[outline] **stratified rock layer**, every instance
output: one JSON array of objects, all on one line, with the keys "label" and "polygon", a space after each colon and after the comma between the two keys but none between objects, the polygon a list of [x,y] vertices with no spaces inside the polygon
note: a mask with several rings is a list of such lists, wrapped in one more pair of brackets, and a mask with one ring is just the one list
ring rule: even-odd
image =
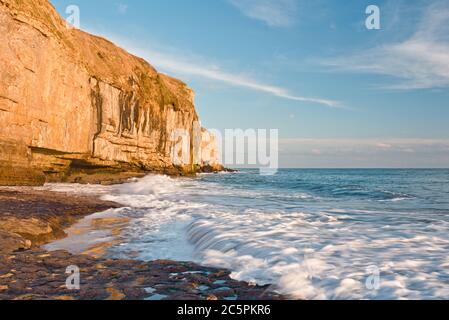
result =
[{"label": "stratified rock layer", "polygon": [[[199,120],[194,106],[194,93],[183,82],[159,73],[147,62],[128,53],[106,40],[69,27],[47,0],[0,0],[0,124],[0,185],[28,185],[41,184],[46,181],[83,181],[86,175],[91,177],[90,182],[97,182],[107,179],[108,175],[124,172],[154,171],[170,173],[188,173],[197,169],[193,154],[175,167],[170,155],[176,142],[171,134],[180,129],[190,134],[191,146],[193,146],[195,123]],[[219,167],[216,157],[217,152],[215,144],[204,157],[206,162]]]}]

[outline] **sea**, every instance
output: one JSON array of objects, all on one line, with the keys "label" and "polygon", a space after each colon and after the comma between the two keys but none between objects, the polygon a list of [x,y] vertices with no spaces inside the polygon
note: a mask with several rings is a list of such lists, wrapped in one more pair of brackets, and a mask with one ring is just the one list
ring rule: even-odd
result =
[{"label": "sea", "polygon": [[112,235],[100,230],[93,230],[87,235],[72,234],[69,238],[49,245],[50,249],[70,249],[70,244],[102,242],[113,237],[119,239],[106,251],[108,257],[136,259],[147,261],[162,259],[193,261],[201,265],[230,269],[232,278],[260,285],[264,285],[293,299],[333,300],[338,299],[449,299],[449,169],[280,169],[276,175],[261,175],[259,170],[245,169],[236,173],[204,174],[194,178],[175,178],[158,175],[150,175],[121,185],[105,186],[66,184],[50,184],[45,186],[46,190],[93,194],[123,204],[123,208],[97,213],[94,217],[126,216],[128,222],[119,235]]}]

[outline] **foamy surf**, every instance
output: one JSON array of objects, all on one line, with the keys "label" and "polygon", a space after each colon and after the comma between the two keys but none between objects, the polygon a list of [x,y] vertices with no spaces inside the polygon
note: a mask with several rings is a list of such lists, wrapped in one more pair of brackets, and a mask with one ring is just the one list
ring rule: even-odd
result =
[{"label": "foamy surf", "polygon": [[[121,203],[126,207],[119,213],[131,219],[122,232],[120,243],[110,248],[108,254],[114,257],[148,260],[165,259],[196,262],[204,265],[230,269],[234,279],[261,284],[272,284],[275,289],[294,298],[307,299],[404,299],[449,298],[448,252],[449,248],[449,226],[447,196],[448,186],[432,185],[432,173],[437,182],[448,178],[446,171],[419,172],[397,172],[347,171],[316,171],[286,170],[273,177],[260,177],[256,171],[245,171],[239,174],[215,175],[203,175],[196,179],[149,176],[116,186],[47,185],[51,190],[96,193],[104,199]],[[378,275],[378,287],[372,285],[373,276]]]}]

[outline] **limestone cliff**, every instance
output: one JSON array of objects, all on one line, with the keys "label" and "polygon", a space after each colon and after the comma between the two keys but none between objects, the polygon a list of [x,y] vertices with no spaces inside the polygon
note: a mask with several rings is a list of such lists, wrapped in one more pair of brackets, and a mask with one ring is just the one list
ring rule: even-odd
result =
[{"label": "limestone cliff", "polygon": [[[99,179],[121,172],[130,172],[130,176],[142,171],[177,172],[188,173],[198,169],[191,155],[190,160],[175,167],[170,156],[174,143],[171,134],[175,129],[184,129],[193,136],[194,123],[199,120],[194,106],[194,92],[181,81],[159,73],[147,62],[130,54],[106,40],[69,27],[47,0],[0,0],[0,185],[40,184],[46,181],[81,181],[83,177],[95,175]],[[203,161],[209,163],[212,156],[215,167],[220,167],[217,161],[215,145]]]}]

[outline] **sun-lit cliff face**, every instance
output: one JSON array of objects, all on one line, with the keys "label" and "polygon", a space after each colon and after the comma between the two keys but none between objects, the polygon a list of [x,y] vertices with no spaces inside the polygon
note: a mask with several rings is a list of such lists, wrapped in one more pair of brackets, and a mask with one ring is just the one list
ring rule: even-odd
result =
[{"label": "sun-lit cliff face", "polygon": [[[45,181],[81,181],[83,176],[94,174],[98,177],[120,172],[137,172],[142,170],[172,173],[178,172],[187,173],[197,168],[192,159],[175,167],[170,156],[175,141],[171,138],[173,130],[182,129],[193,134],[194,123],[199,120],[194,106],[194,93],[187,85],[180,81],[159,73],[147,62],[130,54],[106,40],[69,27],[47,0],[0,0],[0,184],[39,184]],[[217,159],[209,159],[217,156],[214,145],[205,157],[207,163],[217,163]]]}]

